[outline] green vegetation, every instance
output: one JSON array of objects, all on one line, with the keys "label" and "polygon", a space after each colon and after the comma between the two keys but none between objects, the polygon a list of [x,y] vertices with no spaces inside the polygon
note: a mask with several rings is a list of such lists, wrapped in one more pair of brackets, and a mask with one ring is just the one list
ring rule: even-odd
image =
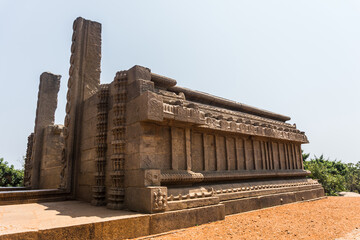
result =
[{"label": "green vegetation", "polygon": [[23,182],[24,175],[24,171],[15,169],[13,165],[9,166],[7,161],[6,163],[3,158],[0,158],[0,187],[13,187],[22,186]]},{"label": "green vegetation", "polygon": [[325,159],[323,155],[319,157],[315,157],[314,159],[307,160],[310,154],[303,154],[304,165],[304,169],[311,171],[310,177],[314,179],[318,179],[324,188],[326,195],[335,196],[337,195],[337,192],[344,191],[348,191],[360,193],[360,160],[357,164],[349,163],[347,164],[340,161],[334,160]]}]

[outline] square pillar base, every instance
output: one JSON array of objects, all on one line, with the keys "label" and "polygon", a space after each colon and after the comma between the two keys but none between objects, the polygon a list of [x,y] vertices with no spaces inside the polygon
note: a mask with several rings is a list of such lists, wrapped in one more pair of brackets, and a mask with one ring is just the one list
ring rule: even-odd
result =
[{"label": "square pillar base", "polygon": [[164,212],[167,206],[167,187],[155,186],[149,187],[132,187],[126,188],[125,193],[125,203],[128,209],[134,211],[145,213],[149,213]]}]

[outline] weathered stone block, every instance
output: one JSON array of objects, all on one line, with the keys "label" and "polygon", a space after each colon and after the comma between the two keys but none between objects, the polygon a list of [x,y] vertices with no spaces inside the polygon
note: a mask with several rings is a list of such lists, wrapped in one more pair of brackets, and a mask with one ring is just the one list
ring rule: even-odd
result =
[{"label": "weathered stone block", "polygon": [[155,234],[176,229],[189,227],[210,222],[222,220],[225,218],[225,206],[221,204],[217,204],[219,205],[215,205],[197,208],[175,211],[168,212],[156,214],[152,215],[150,221],[150,234]]},{"label": "weathered stone block", "polygon": [[141,165],[141,158],[139,157],[143,156],[139,153],[141,152],[139,152],[135,153],[127,154],[126,158],[125,167],[126,170],[137,169],[139,169]]},{"label": "weathered stone block", "polygon": [[206,198],[188,199],[177,201],[172,201],[168,202],[168,209],[172,211],[175,210],[187,209],[201,207],[219,204],[220,203],[220,199],[217,197],[204,197]]},{"label": "weathered stone block", "polygon": [[125,175],[125,185],[129,187],[141,187],[156,186],[160,186],[160,180],[161,173],[159,169],[138,169],[136,170],[128,170]]},{"label": "weathered stone block", "polygon": [[149,235],[150,220],[150,216],[142,216],[138,217],[134,217],[105,222],[95,223],[94,232],[94,239],[123,239],[128,239],[142,236]]},{"label": "weathered stone block", "polygon": [[141,80],[146,80],[150,81],[151,79],[151,72],[149,68],[144,67],[137,65],[134,66],[128,70],[128,84],[130,84],[134,81]]},{"label": "weathered stone block", "polygon": [[161,97],[154,93],[147,91],[138,97],[130,101],[127,105],[128,112],[126,120],[128,125],[140,121],[156,121],[160,122],[163,121],[163,102]]},{"label": "weathered stone block", "polygon": [[148,91],[153,92],[154,92],[154,84],[152,81],[140,79],[138,80],[131,82],[133,83],[128,84],[127,89],[128,91],[127,100],[130,101],[139,96],[143,93]]},{"label": "weathered stone block", "polygon": [[132,187],[126,188],[125,193],[125,203],[127,207],[131,210],[136,211],[147,213],[161,212],[166,210],[167,204],[167,188],[158,186],[154,187],[138,188]]}]

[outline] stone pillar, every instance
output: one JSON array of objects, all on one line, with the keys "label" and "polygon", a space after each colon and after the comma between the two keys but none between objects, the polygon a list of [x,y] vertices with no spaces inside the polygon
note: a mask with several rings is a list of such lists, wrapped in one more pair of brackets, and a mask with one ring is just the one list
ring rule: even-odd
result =
[{"label": "stone pillar", "polygon": [[57,96],[60,86],[60,80],[61,76],[50,73],[45,72],[40,75],[40,81],[36,114],[34,133],[34,139],[31,159],[32,159],[31,182],[31,186],[34,190],[39,187],[40,169],[43,145],[43,141],[44,129],[49,125],[53,125],[55,117],[55,111],[57,107]]},{"label": "stone pillar", "polygon": [[60,188],[69,191],[75,192],[76,180],[74,176],[76,173],[77,165],[76,161],[80,159],[80,149],[81,127],[83,116],[83,105],[85,100],[89,98],[97,92],[99,88],[100,81],[101,41],[101,24],[96,22],[90,21],[79,17],[74,21],[73,30],[69,75],[68,86],[66,111],[64,135],[65,141],[65,147],[63,152],[64,158],[61,174],[61,181]]},{"label": "stone pillar", "polygon": [[125,136],[126,141],[125,168],[125,182],[124,186],[125,192],[125,197],[124,202],[126,207],[131,210],[148,213],[160,212],[165,211],[167,204],[167,187],[160,186],[160,169],[152,169],[147,166],[147,155],[141,150],[144,149],[141,133],[142,134],[143,130],[140,122],[145,119],[159,121],[163,120],[163,106],[162,99],[152,93],[154,90],[154,82],[151,81],[151,73],[149,69],[139,66],[135,66],[127,71],[127,81],[126,128]]}]

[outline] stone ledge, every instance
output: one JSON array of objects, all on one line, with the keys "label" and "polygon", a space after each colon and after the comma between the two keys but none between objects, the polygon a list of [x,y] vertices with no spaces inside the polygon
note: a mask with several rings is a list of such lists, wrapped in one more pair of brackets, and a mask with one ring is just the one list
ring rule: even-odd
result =
[{"label": "stone ledge", "polygon": [[26,187],[0,187],[0,192],[5,191],[20,191],[27,190],[30,188]]},{"label": "stone ledge", "polygon": [[242,170],[202,172],[198,172],[166,170],[161,172],[161,178],[160,180],[162,184],[171,184],[188,183],[207,182],[226,181],[233,180],[256,179],[274,178],[295,177],[304,177],[310,175],[310,172],[306,170],[295,169],[293,170]]},{"label": "stone ledge", "polygon": [[276,194],[267,195],[247,198],[238,199],[220,202],[225,205],[225,211],[226,215],[228,215],[250,211],[265,208],[271,207],[284,204],[315,199],[319,198],[324,197],[324,191],[321,186],[318,188],[309,190],[289,192]]},{"label": "stone ledge", "polygon": [[291,119],[290,117],[275,113],[265,110],[257,108],[230,100],[212,95],[207,93],[202,92],[189,89],[183,87],[175,86],[168,89],[176,93],[181,92],[185,94],[186,98],[187,99],[192,101],[210,105],[227,109],[243,112],[270,119],[283,122],[287,121]]},{"label": "stone ledge", "polygon": [[156,214],[152,214],[150,218],[150,235],[177,229],[195,226],[201,224],[207,223],[215,221],[222,220],[225,218],[225,206],[222,204],[215,205],[189,209],[160,213]]},{"label": "stone ledge", "polygon": [[62,201],[67,199],[68,195],[65,191],[57,189],[40,189],[38,190],[26,190],[0,191],[0,205],[9,205],[27,203],[43,202],[56,201]]},{"label": "stone ledge", "polygon": [[206,197],[208,198],[203,198],[187,199],[180,201],[168,201],[168,206],[167,210],[174,211],[172,210],[186,209],[200,207],[206,206],[219,204],[220,200],[219,197]]}]

